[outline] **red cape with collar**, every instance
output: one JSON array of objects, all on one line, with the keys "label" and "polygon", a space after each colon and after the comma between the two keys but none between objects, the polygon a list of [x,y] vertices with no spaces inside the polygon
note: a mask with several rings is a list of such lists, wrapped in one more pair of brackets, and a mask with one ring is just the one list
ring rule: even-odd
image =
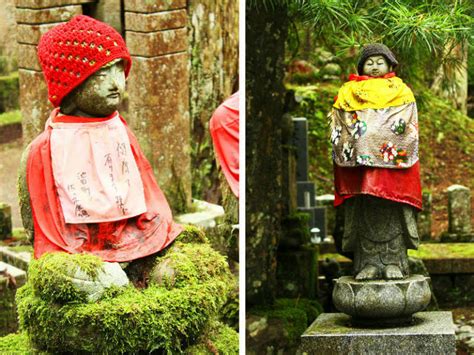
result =
[{"label": "red cape with collar", "polygon": [[[127,130],[132,151],[143,182],[147,212],[139,216],[114,222],[79,224],[69,224],[65,223],[53,176],[50,149],[50,138],[52,129],[48,124],[43,132],[32,142],[27,162],[26,175],[34,224],[34,257],[38,258],[46,252],[61,251],[71,253],[89,253],[101,257],[104,261],[117,262],[129,261],[144,257],[160,251],[171,243],[179,234],[183,230],[181,226],[173,222],[171,210],[164,195],[156,183],[151,166],[140,149],[137,139],[128,127],[124,119],[120,117]],[[105,118],[95,119],[67,116],[56,117],[59,109],[55,109],[52,114],[50,120],[66,122],[80,122],[103,121],[109,119],[114,115]]]},{"label": "red cape with collar", "polygon": [[[422,209],[422,199],[420,175],[420,166],[418,161],[412,167],[405,169],[393,169],[375,168],[362,166],[358,167],[341,167],[334,163],[335,200],[334,204],[336,207],[340,205],[347,199],[352,197],[357,194],[367,194],[410,205],[420,210]],[[350,81],[354,80],[359,81],[373,79],[373,77],[352,74],[348,77]],[[396,75],[392,71],[381,78],[389,78]]]}]

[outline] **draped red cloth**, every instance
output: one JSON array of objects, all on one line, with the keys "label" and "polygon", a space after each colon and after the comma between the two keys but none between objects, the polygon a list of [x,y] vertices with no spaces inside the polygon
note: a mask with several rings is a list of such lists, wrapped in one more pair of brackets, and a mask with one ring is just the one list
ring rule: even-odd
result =
[{"label": "draped red cloth", "polygon": [[[140,148],[137,139],[128,127],[125,121],[121,116],[122,122],[126,127],[132,151],[138,167],[144,187],[147,212],[132,218],[112,222],[79,224],[69,224],[65,223],[53,175],[50,148],[50,139],[52,128],[47,124],[45,130],[32,142],[27,161],[26,176],[34,224],[34,257],[38,258],[46,252],[61,251],[71,253],[89,253],[101,257],[104,261],[117,262],[130,261],[156,253],[166,247],[183,231],[181,226],[173,222],[171,210],[164,195],[156,183],[152,168]],[[96,122],[109,119],[114,115],[104,118],[96,119],[67,116],[56,116],[59,110],[55,109],[50,118],[56,122]]]},{"label": "draped red cloth", "polygon": [[239,92],[236,92],[222,103],[215,111],[210,121],[210,131],[212,138],[215,151],[225,177],[231,189],[235,196],[239,197],[239,105]]},{"label": "draped red cloth", "polygon": [[[334,203],[336,207],[340,205],[347,199],[352,197],[357,194],[367,194],[394,201],[408,204],[420,210],[422,209],[422,197],[419,160],[414,165],[406,169],[392,169],[376,168],[364,166],[354,167],[341,167],[334,163],[335,198]],[[349,80],[361,81],[366,80],[373,79],[373,77],[350,74]],[[391,72],[382,77],[389,78],[395,76],[395,73]]]}]

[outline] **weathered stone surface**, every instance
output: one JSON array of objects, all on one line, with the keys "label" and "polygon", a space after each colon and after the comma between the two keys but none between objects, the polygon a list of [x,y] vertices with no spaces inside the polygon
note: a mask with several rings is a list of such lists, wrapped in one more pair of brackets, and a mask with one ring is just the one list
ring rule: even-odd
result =
[{"label": "weathered stone surface", "polygon": [[17,39],[18,43],[29,44],[38,44],[40,39],[42,35],[51,29],[58,25],[55,22],[54,24],[32,25],[17,25]]},{"label": "weathered stone surface", "polygon": [[15,304],[15,299],[16,289],[24,285],[26,281],[26,272],[0,261],[0,336],[17,331],[18,327],[17,314]]},{"label": "weathered stone surface", "polygon": [[466,234],[471,232],[471,193],[469,188],[459,185],[452,185],[447,189],[448,193],[448,207],[449,229],[449,233]]},{"label": "weathered stone surface", "polygon": [[60,22],[67,21],[71,18],[76,15],[82,14],[82,7],[79,5],[71,5],[69,6],[64,6],[53,8],[39,9],[17,8],[16,11],[16,20],[18,24],[38,24],[55,23]]},{"label": "weathered stone surface", "polygon": [[333,301],[336,308],[340,311],[352,316],[354,321],[361,323],[373,322],[374,324],[382,322],[389,323],[396,323],[399,318],[403,323],[412,316],[411,315],[426,308],[430,301],[431,295],[427,277],[420,275],[414,275],[405,279],[385,281],[386,280],[362,281],[357,281],[352,277],[344,276],[336,280],[333,293]]},{"label": "weathered stone surface", "polygon": [[104,22],[110,25],[120,33],[123,33],[123,29],[122,18],[123,12],[121,2],[121,0],[101,0],[96,2],[90,9],[90,16],[96,19]]},{"label": "weathered stone surface", "polygon": [[18,64],[19,68],[25,69],[29,69],[37,71],[42,71],[38,58],[36,45],[19,44],[18,49]]},{"label": "weathered stone surface", "polygon": [[16,41],[17,31],[17,26],[15,18],[15,0],[2,0],[0,8],[0,34],[1,32],[0,41],[1,55],[5,57],[1,58],[6,61],[3,75],[7,72],[18,70],[16,66],[17,62],[18,53],[17,49],[18,45]]},{"label": "weathered stone surface", "polygon": [[125,11],[147,13],[163,11],[175,9],[186,8],[187,3],[186,0],[167,0],[163,1],[149,0],[124,0],[124,7]]},{"label": "weathered stone surface", "polygon": [[129,111],[128,116],[131,126],[138,138],[142,149],[153,167],[158,184],[164,191],[170,204],[174,210],[181,212],[187,210],[191,203],[190,131],[189,112],[189,87],[185,84],[189,82],[188,59],[187,52],[153,58],[134,58],[134,64],[128,81],[129,105]]},{"label": "weathered stone surface", "polygon": [[380,354],[394,355],[403,354],[456,354],[454,327],[451,312],[419,312],[414,315],[414,321],[412,325],[398,328],[358,328],[350,326],[350,317],[340,313],[323,313],[315,321],[303,334],[300,351],[309,354],[325,354],[329,355],[350,354],[367,354],[371,355]]},{"label": "weathered stone surface", "polygon": [[422,197],[422,203],[423,207],[422,211],[417,214],[417,224],[418,234],[421,240],[426,241],[431,240],[431,235],[432,213],[432,194],[429,192],[423,192]]},{"label": "weathered stone surface", "polygon": [[147,14],[128,12],[125,13],[125,26],[127,31],[150,32],[159,31],[169,29],[175,29],[185,27],[187,23],[187,12],[184,8],[179,10],[165,11],[163,12]]},{"label": "weathered stone surface", "polygon": [[6,239],[11,237],[12,235],[12,215],[11,206],[5,203],[0,203],[0,240]]},{"label": "weathered stone surface", "polygon": [[17,8],[23,8],[36,9],[49,8],[59,6],[73,5],[78,4],[82,4],[95,2],[98,0],[15,0],[15,4]]},{"label": "weathered stone surface", "polygon": [[93,302],[100,298],[107,288],[114,286],[122,287],[128,285],[129,281],[126,274],[122,269],[119,263],[114,263],[104,262],[102,270],[100,270],[95,278],[93,278],[80,269],[78,269],[71,279],[73,285],[79,290],[85,293],[87,296],[88,301]]},{"label": "weathered stone surface", "polygon": [[7,247],[0,247],[0,260],[1,260],[15,267],[26,271],[32,258],[32,252],[24,251],[19,252],[13,251]]},{"label": "weathered stone surface", "polygon": [[19,72],[20,94],[20,104],[22,116],[23,134],[23,141],[25,145],[30,143],[44,128],[44,124],[48,117],[52,109],[52,105],[48,102],[48,96],[47,87],[42,72],[20,69]]},{"label": "weathered stone surface", "polygon": [[[218,169],[216,165],[214,152],[206,147],[212,146],[211,138],[209,132],[209,121],[216,108],[228,97],[237,90],[238,73],[239,23],[239,2],[234,0],[223,0],[219,1],[188,1],[188,8],[188,33],[191,70],[190,75],[190,109],[192,133],[193,139],[191,143],[193,151],[192,171],[196,197],[207,199],[219,197],[209,196],[208,191],[219,191],[217,184]],[[211,166],[211,171],[203,171],[202,165]]]},{"label": "weathered stone surface", "polygon": [[158,56],[169,53],[174,53],[186,51],[188,47],[187,28],[182,28],[180,29],[166,30],[157,32],[145,33],[126,31],[126,37],[127,45],[131,55],[150,57]]},{"label": "weathered stone surface", "polygon": [[218,205],[212,204],[205,201],[195,200],[193,202],[194,212],[182,214],[174,216],[176,222],[183,224],[188,224],[198,226],[204,228],[213,228],[217,226],[217,219],[224,217],[225,213],[223,207]]}]

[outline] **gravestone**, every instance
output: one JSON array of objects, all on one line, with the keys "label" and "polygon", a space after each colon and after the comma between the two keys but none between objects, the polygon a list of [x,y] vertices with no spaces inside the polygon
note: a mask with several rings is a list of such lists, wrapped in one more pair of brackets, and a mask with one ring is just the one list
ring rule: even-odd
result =
[{"label": "gravestone", "polygon": [[441,240],[444,242],[470,242],[474,241],[474,234],[472,233],[471,218],[471,193],[469,188],[461,185],[452,185],[447,189],[448,197],[448,218],[449,224],[448,231],[442,235]]},{"label": "gravestone", "polygon": [[422,203],[423,207],[422,211],[417,214],[417,226],[419,238],[423,241],[427,241],[431,240],[432,213],[432,194],[429,192],[422,192]]},{"label": "gravestone", "polygon": [[0,203],[0,240],[3,240],[11,237],[12,235],[12,217],[11,206],[5,203]]},{"label": "gravestone", "polygon": [[308,123],[305,117],[292,118],[294,126],[293,144],[296,149],[296,172],[297,194],[297,209],[310,215],[310,229],[319,228],[321,240],[324,240],[327,233],[326,226],[326,207],[316,207],[315,184],[308,180],[309,176],[308,149]]}]

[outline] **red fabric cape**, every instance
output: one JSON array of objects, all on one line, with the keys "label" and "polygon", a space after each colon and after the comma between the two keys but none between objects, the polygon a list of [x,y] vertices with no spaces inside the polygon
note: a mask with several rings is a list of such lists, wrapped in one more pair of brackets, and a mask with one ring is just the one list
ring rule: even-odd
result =
[{"label": "red fabric cape", "polygon": [[[179,234],[182,230],[181,226],[173,222],[171,210],[164,195],[156,183],[151,166],[140,149],[137,139],[128,127],[122,116],[121,119],[127,130],[132,151],[143,181],[147,212],[139,216],[128,219],[113,222],[80,224],[66,224],[63,215],[55,185],[52,168],[50,149],[50,139],[52,128],[47,124],[44,132],[39,135],[32,143],[27,162],[26,175],[34,224],[34,257],[38,258],[46,252],[61,251],[71,253],[89,253],[101,257],[104,261],[117,262],[130,261],[156,253],[170,244]],[[95,119],[66,116],[55,117],[59,110],[55,109],[50,117],[56,122],[81,122],[102,121],[110,118]]]},{"label": "red fabric cape", "polygon": [[[391,169],[364,167],[364,166],[350,168],[346,167],[341,167],[334,163],[335,200],[334,205],[339,206],[347,199],[352,197],[357,194],[367,194],[399,202],[408,204],[418,209],[422,210],[422,198],[419,160],[412,167],[405,169]],[[354,80],[359,81],[373,79],[373,77],[352,74],[348,77],[350,81]],[[395,73],[391,72],[382,77],[389,78],[395,76]]]},{"label": "red fabric cape", "polygon": [[239,106],[239,92],[236,92],[219,106],[214,113],[210,121],[210,131],[212,138],[215,151],[225,177],[233,193],[239,198]]}]

